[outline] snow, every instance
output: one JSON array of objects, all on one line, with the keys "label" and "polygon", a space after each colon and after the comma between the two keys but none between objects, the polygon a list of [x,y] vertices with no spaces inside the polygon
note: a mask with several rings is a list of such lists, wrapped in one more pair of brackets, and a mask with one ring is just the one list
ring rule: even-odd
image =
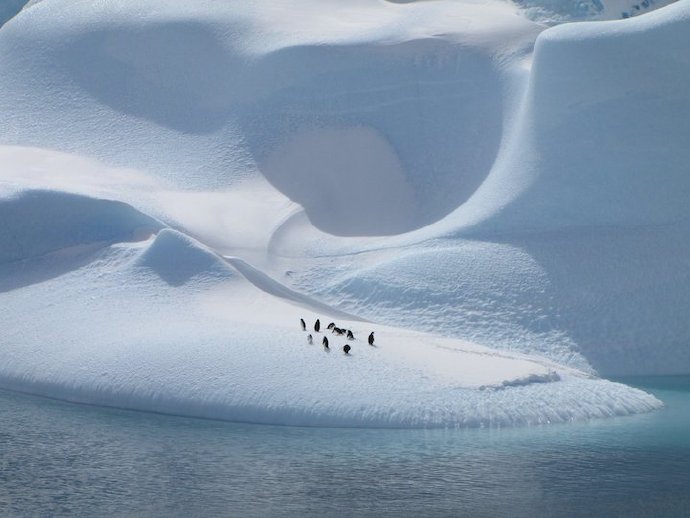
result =
[{"label": "snow", "polygon": [[572,21],[601,20],[610,20],[625,19],[644,14],[669,4],[676,0],[584,0],[576,2],[565,0],[516,0],[516,4],[522,7],[526,15],[531,19],[546,23],[554,24]]},{"label": "snow", "polygon": [[[6,292],[7,307],[0,324],[13,331],[4,341],[3,387],[75,401],[179,414],[253,422],[319,426],[425,427],[430,426],[499,426],[556,422],[654,409],[660,404],[654,397],[612,382],[588,379],[583,374],[543,360],[506,353],[462,341],[411,332],[313,311],[306,301],[293,301],[286,294],[275,294],[264,277],[247,270],[241,273],[202,245],[173,230],[165,229],[144,243],[122,243],[88,252],[86,257],[75,257],[73,268],[59,276]],[[312,331],[316,343],[309,345],[298,318],[313,322],[319,317],[325,327],[329,318],[354,331],[355,341]],[[36,322],[51,332],[49,342],[36,340]],[[24,262],[24,269],[43,268],[44,257]],[[370,347],[364,339],[374,329],[377,343]],[[330,337],[329,353],[320,344],[322,335]],[[551,395],[545,386],[558,383],[562,386]],[[340,350],[346,341],[353,349],[347,356]]]},{"label": "snow", "polygon": [[[685,0],[627,20],[568,23],[549,28],[515,5],[497,0],[413,2],[312,0],[249,2],[205,0],[186,5],[170,2],[47,0],[32,3],[0,29],[0,299],[0,386],[80,402],[250,422],[320,426],[444,427],[526,425],[646,412],[662,405],[656,398],[598,375],[690,372],[689,333],[682,309],[690,307],[686,210],[690,94],[687,90],[690,4]],[[323,350],[320,332],[309,345],[298,319],[332,321],[355,331],[355,342],[331,335],[330,351]],[[619,3],[610,2],[592,18],[618,18]],[[369,331],[376,331],[376,346],[365,344]]]}]

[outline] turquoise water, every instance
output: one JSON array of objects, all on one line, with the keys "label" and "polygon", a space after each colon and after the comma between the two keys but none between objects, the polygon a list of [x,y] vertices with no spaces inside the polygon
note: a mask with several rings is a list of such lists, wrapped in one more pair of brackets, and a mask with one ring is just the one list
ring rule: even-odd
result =
[{"label": "turquoise water", "polygon": [[666,403],[666,409],[650,414],[576,424],[514,429],[452,431],[321,429],[245,425],[166,416],[76,405],[0,391],[0,515],[278,516],[626,516],[690,516],[690,376],[657,378],[632,378],[624,381],[651,391]]}]

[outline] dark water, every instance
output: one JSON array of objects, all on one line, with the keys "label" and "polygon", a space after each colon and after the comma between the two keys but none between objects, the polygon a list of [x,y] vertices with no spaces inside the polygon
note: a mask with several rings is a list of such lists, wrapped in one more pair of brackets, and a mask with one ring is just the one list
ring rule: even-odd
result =
[{"label": "dark water", "polygon": [[0,516],[104,515],[171,516],[536,516],[690,516],[690,377],[627,379],[628,383],[647,388],[667,403],[666,409],[651,414],[579,424],[500,430],[435,431],[319,429],[241,425],[75,405],[0,391]]}]

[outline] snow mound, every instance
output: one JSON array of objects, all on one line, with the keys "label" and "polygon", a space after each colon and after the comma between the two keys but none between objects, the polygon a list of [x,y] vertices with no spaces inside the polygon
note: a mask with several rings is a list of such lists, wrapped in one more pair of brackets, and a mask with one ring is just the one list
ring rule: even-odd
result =
[{"label": "snow mound", "polygon": [[24,191],[0,199],[0,263],[23,260],[74,246],[98,243],[106,244],[123,241],[137,241],[145,238],[162,227],[160,222],[139,212],[127,204],[117,201],[96,199],[64,192],[44,191]]},{"label": "snow mound", "polygon": [[231,268],[217,255],[189,237],[174,230],[165,228],[161,230],[156,236],[152,243],[148,246],[135,262],[135,266],[150,269],[168,283],[174,286],[178,286],[184,284],[192,279],[198,280],[199,276],[209,277],[217,280],[233,276]]}]

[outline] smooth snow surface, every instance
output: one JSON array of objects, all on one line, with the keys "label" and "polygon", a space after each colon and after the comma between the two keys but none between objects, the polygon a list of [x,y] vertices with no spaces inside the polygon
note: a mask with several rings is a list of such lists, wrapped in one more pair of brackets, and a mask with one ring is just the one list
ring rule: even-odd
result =
[{"label": "smooth snow surface", "polygon": [[[0,29],[0,327],[0,386],[71,400],[182,414],[266,423],[351,426],[496,426],[566,421],[652,410],[662,403],[642,392],[597,378],[597,374],[690,373],[690,333],[684,312],[690,305],[688,200],[690,152],[690,1],[686,0],[626,20],[563,24],[549,29],[517,5],[497,0],[446,0],[415,2],[310,0],[254,2],[207,0],[197,2],[46,0],[32,3]],[[350,355],[341,352],[346,339],[329,334],[330,352],[321,347],[323,334],[299,329],[299,318],[335,322],[356,332]],[[365,344],[371,330],[376,330],[376,347]],[[597,16],[619,8],[609,1]]]}]

